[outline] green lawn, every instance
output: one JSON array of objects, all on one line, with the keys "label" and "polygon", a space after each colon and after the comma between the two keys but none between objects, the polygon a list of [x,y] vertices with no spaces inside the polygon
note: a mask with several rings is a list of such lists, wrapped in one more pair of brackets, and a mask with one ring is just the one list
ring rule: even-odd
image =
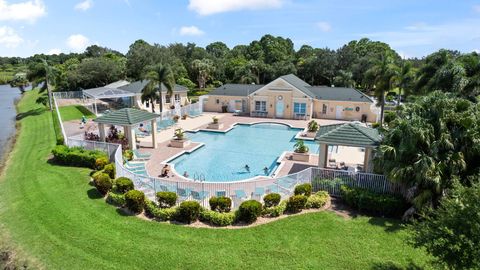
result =
[{"label": "green lawn", "polygon": [[81,119],[84,114],[88,119],[95,118],[95,115],[86,108],[84,106],[78,105],[69,105],[71,106],[67,106],[59,107],[60,112],[62,119],[62,121],[79,120]]},{"label": "green lawn", "polygon": [[48,162],[49,153],[55,143],[55,136],[52,127],[52,114],[35,105],[36,92],[28,92],[19,104],[21,131],[4,177],[0,181],[0,239],[7,237],[16,243],[16,248],[46,269],[390,269],[394,267],[423,266],[428,258],[423,251],[413,249],[404,242],[407,233],[396,221],[378,218],[361,217],[347,220],[329,212],[301,215],[253,228],[236,230],[216,229],[199,229],[141,220],[135,217],[122,215],[113,207],[106,204],[93,187],[88,184],[88,169],[55,166]]}]

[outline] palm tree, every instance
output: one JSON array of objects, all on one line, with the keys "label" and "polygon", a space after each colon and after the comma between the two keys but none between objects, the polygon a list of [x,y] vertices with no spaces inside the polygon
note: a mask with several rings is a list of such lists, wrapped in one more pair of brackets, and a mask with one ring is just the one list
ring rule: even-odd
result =
[{"label": "palm tree", "polygon": [[353,79],[353,75],[352,72],[349,71],[339,70],[338,74],[334,79],[334,84],[339,86],[346,87],[353,87],[355,82]]},{"label": "palm tree", "polygon": [[42,91],[47,90],[49,107],[51,111],[53,110],[52,95],[52,88],[55,84],[55,73],[58,71],[54,67],[50,66],[46,60],[42,58],[42,62],[34,65],[29,71],[27,75],[27,79],[32,82],[32,84],[34,87],[43,81]]},{"label": "palm tree", "polygon": [[[145,79],[149,81],[146,86],[142,90],[142,102],[150,100],[152,107],[152,112],[154,112],[154,100],[158,97],[160,102],[160,112],[164,111],[163,110],[163,97],[161,92],[163,87],[167,88],[166,89],[166,95],[173,97],[173,90],[175,83],[172,70],[168,66],[164,66],[159,64],[150,68],[148,73],[146,74]],[[157,91],[159,92],[158,96],[152,92],[157,92]]]},{"label": "palm tree", "polygon": [[398,96],[397,101],[398,99],[397,107],[398,105],[399,107],[401,99],[402,91],[403,90],[405,94],[407,91],[412,85],[414,79],[414,75],[412,71],[412,66],[410,62],[408,62],[404,61],[402,65],[399,69],[397,69],[393,78],[394,82],[397,86],[399,89]]},{"label": "palm tree", "polygon": [[375,63],[366,73],[366,77],[372,79],[375,91],[375,95],[381,107],[380,118],[380,125],[384,124],[383,123],[384,112],[385,100],[385,93],[391,89],[393,80],[397,66],[393,62],[393,58],[389,55],[386,54],[382,55],[380,60]]}]

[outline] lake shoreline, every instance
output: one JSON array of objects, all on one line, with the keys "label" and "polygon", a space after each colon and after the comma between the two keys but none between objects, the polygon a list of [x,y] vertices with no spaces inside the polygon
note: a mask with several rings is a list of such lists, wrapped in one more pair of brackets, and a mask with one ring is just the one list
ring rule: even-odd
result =
[{"label": "lake shoreline", "polygon": [[[15,118],[15,128],[13,134],[8,138],[7,139],[5,143],[4,148],[0,154],[0,179],[4,174],[8,164],[8,160],[13,150],[20,132],[21,125],[19,121]],[[18,116],[18,110],[19,112],[18,105],[19,103],[23,97],[23,95],[19,96],[21,97],[15,98],[14,102],[15,110]]]}]

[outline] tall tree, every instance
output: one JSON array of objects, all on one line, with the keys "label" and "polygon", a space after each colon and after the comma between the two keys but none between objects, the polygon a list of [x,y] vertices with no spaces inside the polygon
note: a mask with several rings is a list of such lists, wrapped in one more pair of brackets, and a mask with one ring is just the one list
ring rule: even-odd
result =
[{"label": "tall tree", "polygon": [[158,96],[160,105],[160,112],[163,112],[163,104],[162,89],[164,86],[166,90],[165,94],[171,97],[173,96],[173,91],[175,84],[175,80],[172,72],[170,68],[161,64],[157,64],[149,68],[149,70],[146,74],[144,78],[148,81],[147,85],[142,89],[142,99],[145,94],[145,100],[149,99],[152,103],[152,112],[154,112],[154,103],[152,99],[156,96],[152,92],[159,92]]},{"label": "tall tree", "polygon": [[192,67],[195,71],[196,75],[196,79],[198,83],[198,85],[200,89],[204,89],[206,87],[206,83],[210,78],[211,74],[214,72],[215,68],[214,64],[213,64],[212,60],[208,59],[203,59],[201,60],[197,59],[192,62]]},{"label": "tall tree", "polygon": [[398,86],[398,91],[397,106],[401,105],[400,104],[401,99],[402,91],[405,93],[409,93],[413,85],[412,86],[414,79],[414,75],[412,71],[412,66],[410,62],[404,61],[403,60],[401,67],[396,70],[395,69],[395,73],[393,77],[394,85]]},{"label": "tall tree", "polygon": [[385,102],[385,93],[389,91],[392,87],[393,78],[395,74],[396,67],[391,56],[387,53],[381,55],[380,59],[376,61],[374,65],[367,71],[366,77],[371,80],[374,86],[375,95],[377,99],[377,101],[381,108],[380,117],[380,125],[384,124],[383,123],[384,112]]}]

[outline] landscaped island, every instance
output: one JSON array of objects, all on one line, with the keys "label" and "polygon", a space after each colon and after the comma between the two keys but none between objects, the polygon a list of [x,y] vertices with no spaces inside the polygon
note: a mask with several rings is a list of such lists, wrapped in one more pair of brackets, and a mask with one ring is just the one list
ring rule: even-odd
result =
[{"label": "landscaped island", "polygon": [[284,269],[303,268],[326,269],[358,269],[424,266],[428,258],[423,251],[415,249],[404,243],[408,233],[396,220],[362,216],[346,218],[329,211],[295,216],[252,228],[236,230],[222,230],[198,229],[147,221],[120,213],[113,207],[105,203],[97,189],[90,184],[89,169],[55,165],[50,160],[50,152],[55,144],[55,135],[52,126],[52,114],[39,105],[34,104],[39,92],[34,91],[26,94],[19,105],[19,112],[26,116],[20,121],[21,127],[17,142],[4,175],[0,182],[0,210],[2,245],[16,250],[18,258],[28,258],[29,264],[51,269],[106,269],[184,268],[235,269]]}]

